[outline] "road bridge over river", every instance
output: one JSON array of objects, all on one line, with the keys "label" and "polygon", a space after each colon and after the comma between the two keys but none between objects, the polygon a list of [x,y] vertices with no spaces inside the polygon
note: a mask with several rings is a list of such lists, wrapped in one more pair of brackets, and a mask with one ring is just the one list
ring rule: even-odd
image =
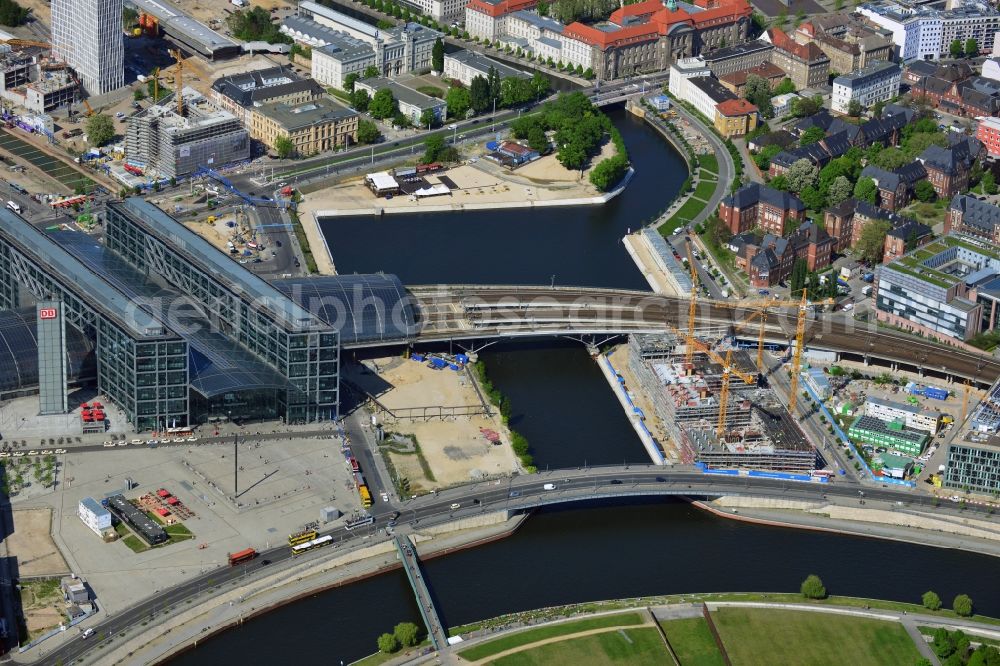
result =
[{"label": "road bridge over river", "polygon": [[[640,332],[665,332],[668,324],[681,329],[687,327],[688,299],[641,291],[567,287],[467,285],[408,286],[416,311],[417,331],[413,339],[357,343],[353,346],[547,336],[573,337],[611,335]],[[808,321],[805,340],[809,348],[847,354],[861,361],[880,361],[900,369],[932,374],[947,379],[969,379],[985,389],[1000,375],[1000,361],[988,355],[957,348],[853,319],[845,313],[819,312]],[[700,326],[730,328],[754,312],[754,307],[739,308],[735,302],[699,301],[696,320]],[[767,339],[789,342],[795,336],[796,312],[769,311],[766,327]],[[752,324],[746,333],[756,337],[757,325]]]},{"label": "road bridge over river", "polygon": [[[665,496],[712,497],[731,495],[813,501],[822,501],[825,497],[861,500],[891,502],[948,515],[987,518],[988,507],[977,505],[960,506],[946,501],[939,507],[933,497],[909,490],[850,483],[842,479],[826,484],[743,476],[706,475],[693,467],[666,468],[653,465],[629,465],[561,470],[469,484],[422,496],[395,506],[380,503],[374,524],[367,528],[348,531],[342,526],[326,532],[334,537],[337,547],[316,550],[296,558],[296,563],[340,556],[349,548],[372,545],[372,537],[384,533],[393,511],[401,511],[396,529],[402,533],[490,512],[522,513],[541,506],[604,499]],[[204,601],[210,597],[236,588],[260,574],[271,574],[292,561],[291,551],[287,546],[265,550],[254,561],[236,567],[220,566],[177,586],[141,600],[132,607],[95,625],[94,636],[88,640],[70,640],[34,663],[50,665],[70,663],[101,645],[106,653],[112,640],[120,642],[120,635],[130,631],[158,631],[155,619],[169,616],[175,608],[187,608],[187,602]],[[556,486],[551,490],[544,490],[547,482]]]}]

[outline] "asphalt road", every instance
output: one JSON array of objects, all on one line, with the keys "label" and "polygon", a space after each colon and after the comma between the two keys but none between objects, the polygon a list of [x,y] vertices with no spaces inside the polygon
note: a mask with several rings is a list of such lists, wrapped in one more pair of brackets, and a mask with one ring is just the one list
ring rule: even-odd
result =
[{"label": "asphalt road", "polygon": [[[862,501],[884,501],[956,515],[963,513],[957,504],[946,502],[935,508],[935,498],[892,488],[867,488],[840,480],[829,484],[794,482],[763,478],[706,475],[688,470],[671,470],[651,465],[563,470],[511,478],[504,482],[480,482],[446,490],[388,507],[402,512],[397,522],[423,525],[439,524],[485,512],[504,510],[527,510],[538,506],[605,497],[665,495],[695,496],[739,494],[799,500],[817,500],[829,497]],[[137,624],[141,623],[206,590],[240,578],[249,579],[266,567],[268,571],[293,557],[288,546],[279,546],[263,552],[253,561],[234,567],[221,566],[202,574],[183,584],[161,592],[98,624],[92,638],[71,640],[35,663],[44,664],[69,663],[99,644],[101,635],[114,636]],[[299,557],[304,561],[328,558],[386,528],[391,516],[381,514],[373,524],[353,531],[340,527],[324,533],[334,536],[336,547],[312,551]],[[986,514],[986,507],[969,504],[964,514]],[[543,486],[550,483],[556,488],[546,491]]]}]

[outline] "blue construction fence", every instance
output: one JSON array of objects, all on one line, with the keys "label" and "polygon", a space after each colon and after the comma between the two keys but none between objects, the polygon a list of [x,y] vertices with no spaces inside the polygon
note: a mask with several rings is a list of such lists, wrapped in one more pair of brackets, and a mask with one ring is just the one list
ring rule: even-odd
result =
[{"label": "blue construction fence", "polygon": [[876,476],[865,460],[860,454],[852,442],[842,430],[834,418],[817,395],[807,383],[803,381],[799,385],[805,388],[808,394],[816,403],[824,416],[832,426],[834,432],[843,444],[847,446],[860,465],[863,475],[866,474],[870,478],[880,482],[912,488],[916,486],[915,482],[883,476]]},{"label": "blue construction fence", "polygon": [[800,482],[809,482],[828,483],[828,478],[824,476],[816,476],[804,473],[780,472],[757,470],[723,469],[716,469],[710,468],[704,463],[694,463],[705,474],[719,475],[740,476],[775,479]]},{"label": "blue construction fence", "polygon": [[642,432],[642,436],[646,437],[652,443],[652,447],[650,447],[659,459],[658,464],[664,464],[665,458],[658,444],[646,426],[644,421],[645,417],[644,412],[634,404],[625,386],[624,379],[616,370],[606,354],[601,354],[601,359],[606,363],[608,368],[617,381],[617,387],[626,402],[631,413],[638,417],[638,425]]}]

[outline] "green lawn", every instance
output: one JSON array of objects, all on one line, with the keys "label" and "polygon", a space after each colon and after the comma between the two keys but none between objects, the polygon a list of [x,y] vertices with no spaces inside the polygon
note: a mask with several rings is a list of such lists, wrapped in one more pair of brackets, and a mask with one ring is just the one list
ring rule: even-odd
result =
[{"label": "green lawn", "polygon": [[661,621],[661,627],[683,666],[724,666],[724,661],[711,633],[707,623],[702,617]]},{"label": "green lawn", "polygon": [[717,181],[701,181],[696,188],[692,196],[706,202],[707,202],[715,191],[717,187]]},{"label": "green lawn", "polygon": [[701,168],[717,175],[719,170],[717,157],[713,154],[704,154],[702,155],[698,155],[698,158]]},{"label": "green lawn", "polygon": [[149,549],[149,546],[141,539],[135,535],[130,535],[123,538],[122,542],[134,552],[139,553]]},{"label": "green lawn", "polygon": [[560,636],[594,629],[635,625],[642,624],[643,620],[638,613],[623,613],[549,625],[523,631],[481,644],[459,653],[461,657],[470,661],[476,661],[504,651],[556,636]]},{"label": "green lawn", "polygon": [[677,210],[672,217],[679,219],[686,223],[692,219],[705,208],[707,201],[692,197]]},{"label": "green lawn", "polygon": [[848,664],[855,666],[895,666],[913,664],[920,658],[920,654],[903,627],[899,623],[823,613],[759,609],[722,608],[711,614],[734,666],[771,666],[808,664],[812,666],[841,666]]},{"label": "green lawn", "polygon": [[498,666],[546,666],[554,664],[572,664],[576,666],[598,666],[608,664],[626,664],[630,666],[661,666],[669,662],[669,656],[657,630],[651,627],[622,630],[611,630],[604,633],[569,639],[536,647],[502,657],[488,663]]}]

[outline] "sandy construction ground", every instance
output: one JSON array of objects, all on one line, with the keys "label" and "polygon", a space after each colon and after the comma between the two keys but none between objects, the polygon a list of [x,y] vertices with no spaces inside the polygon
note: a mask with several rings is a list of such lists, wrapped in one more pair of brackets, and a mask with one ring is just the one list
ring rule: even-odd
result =
[{"label": "sandy construction ground", "polygon": [[[554,202],[562,200],[572,200],[582,204],[602,194],[589,182],[590,168],[582,173],[565,169],[552,154],[511,172],[486,159],[474,158],[467,163],[437,174],[447,176],[456,186],[450,194],[419,199],[411,196],[401,195],[388,199],[375,197],[365,185],[363,176],[355,177],[309,194],[299,209],[300,215],[311,213],[322,214],[337,211],[341,214],[354,214],[396,209],[417,211],[422,208],[437,209],[450,206],[457,209],[467,206],[523,206],[525,202]],[[609,142],[603,146],[601,154],[592,159],[591,167],[615,153],[614,145]],[[431,184],[438,182],[436,175],[425,179]]]},{"label": "sandy construction ground", "polygon": [[26,509],[13,511],[14,532],[6,538],[8,551],[11,557],[15,558],[18,576],[34,576],[59,575],[68,573],[70,569],[50,536],[52,511],[46,507],[42,509]]},{"label": "sandy construction ground", "polygon": [[[434,477],[433,481],[425,476],[416,455],[389,454],[400,476],[409,478],[413,493],[467,482],[471,479],[508,474],[517,468],[516,458],[509,444],[509,433],[496,416],[450,416],[428,420],[397,419],[383,413],[379,418],[387,431],[414,435]],[[366,362],[363,371],[356,367],[347,374],[350,380],[364,389],[390,410],[401,412],[405,409],[417,407],[455,407],[480,405],[479,399],[468,373],[449,370],[432,370],[424,364],[398,357],[389,357]],[[500,434],[502,443],[494,446],[486,438],[481,429],[490,429]]]}]

